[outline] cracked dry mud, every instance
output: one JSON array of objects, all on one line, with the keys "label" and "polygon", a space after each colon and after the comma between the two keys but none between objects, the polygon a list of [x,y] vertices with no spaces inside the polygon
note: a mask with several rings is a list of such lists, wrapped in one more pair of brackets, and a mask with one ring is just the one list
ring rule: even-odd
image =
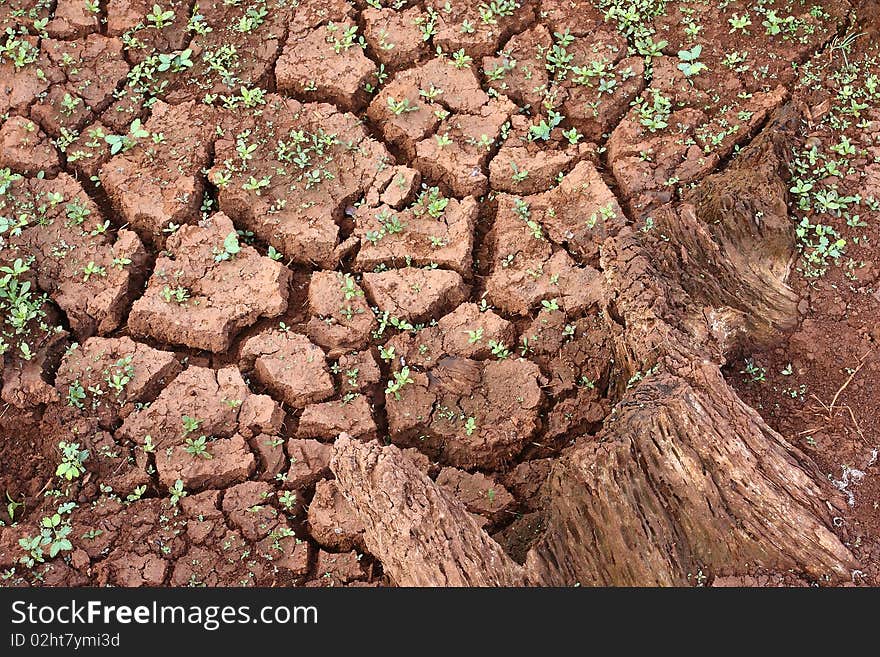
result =
[{"label": "cracked dry mud", "polygon": [[[804,249],[794,154],[818,142],[859,156],[848,170],[826,170],[822,183],[868,199],[880,198],[880,96],[875,75],[862,92],[825,68],[848,57],[876,73],[876,40],[840,41],[854,26],[876,35],[870,14],[843,0],[810,9],[793,2],[647,2],[634,23],[615,11],[617,0],[475,2],[324,0],[165,1],[165,18],[152,17],[153,0],[101,0],[95,12],[76,0],[7,0],[0,7],[0,242],[1,376],[0,483],[12,504],[0,513],[0,570],[17,585],[157,586],[842,584],[878,582],[879,524],[861,497],[877,490],[872,462],[861,471],[862,490],[825,476],[837,462],[799,439],[804,423],[779,421],[770,399],[735,374],[741,360],[759,352],[783,369],[787,341],[798,355],[829,335],[828,326],[805,316],[832,288],[807,289],[796,251]],[[58,507],[72,544],[55,554],[21,545]],[[869,287],[879,272],[867,239],[851,278]],[[820,124],[849,84],[845,122]],[[851,418],[876,398],[855,382]]]}]

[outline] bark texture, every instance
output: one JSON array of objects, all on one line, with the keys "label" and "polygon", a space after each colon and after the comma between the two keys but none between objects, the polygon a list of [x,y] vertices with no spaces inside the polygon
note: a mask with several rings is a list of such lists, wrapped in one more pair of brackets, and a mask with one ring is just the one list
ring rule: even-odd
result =
[{"label": "bark texture", "polygon": [[575,446],[552,472],[548,484],[549,509],[546,534],[540,547],[529,554],[527,566],[535,580],[546,585],[686,585],[695,583],[697,574],[728,574],[756,566],[773,570],[804,570],[815,578],[848,576],[852,558],[829,528],[831,518],[824,502],[826,495],[813,479],[820,474],[798,465],[805,459],[732,392],[713,363],[696,363],[687,377],[666,372],[653,376],[625,397],[598,441],[585,441]]},{"label": "bark texture", "polygon": [[353,440],[343,434],[337,439],[331,468],[336,476],[339,488],[365,526],[364,538],[367,549],[381,561],[386,573],[400,586],[520,586],[527,583],[523,569],[505,554],[501,547],[486,534],[462,504],[437,485],[395,446],[380,447],[377,442],[365,443]]}]

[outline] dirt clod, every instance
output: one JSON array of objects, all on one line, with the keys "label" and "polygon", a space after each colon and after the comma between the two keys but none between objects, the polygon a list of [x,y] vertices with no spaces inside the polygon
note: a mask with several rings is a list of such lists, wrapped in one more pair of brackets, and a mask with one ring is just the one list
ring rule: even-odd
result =
[{"label": "dirt clod", "polygon": [[149,336],[166,343],[180,344],[215,352],[226,351],[237,333],[261,317],[274,317],[284,312],[287,306],[289,271],[279,264],[261,256],[254,248],[240,244],[233,223],[224,215],[219,212],[199,226],[183,226],[169,238],[164,256],[157,259],[155,268],[145,293],[133,306],[128,320],[132,332],[139,336]]},{"label": "dirt clod", "polygon": [[253,367],[254,377],[269,388],[280,399],[294,408],[300,408],[333,395],[335,391],[323,351],[302,335],[281,330],[273,330],[249,338],[242,344],[241,357],[244,363]]}]

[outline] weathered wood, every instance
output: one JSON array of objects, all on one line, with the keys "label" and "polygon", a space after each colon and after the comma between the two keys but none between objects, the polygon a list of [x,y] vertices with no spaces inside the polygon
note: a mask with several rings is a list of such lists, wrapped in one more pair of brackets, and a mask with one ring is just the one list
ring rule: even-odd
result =
[{"label": "weathered wood", "polygon": [[528,583],[523,569],[505,554],[499,545],[488,536],[461,503],[440,488],[395,446],[381,447],[377,442],[365,443],[353,440],[343,434],[337,439],[331,467],[336,476],[339,489],[352,506],[365,527],[364,540],[369,551],[380,560],[386,573],[400,586],[520,586]]},{"label": "weathered wood", "polygon": [[598,440],[585,440],[571,449],[551,474],[547,489],[547,530],[540,546],[529,554],[527,568],[536,581],[551,585],[693,585],[698,575],[743,573],[750,567],[803,571],[816,578],[846,579],[853,565],[852,556],[829,529],[831,517],[825,505],[826,493],[814,482],[819,473],[800,466],[805,457],[769,428],[758,415],[737,397],[711,362],[694,365],[691,381],[672,373],[655,374],[625,397]]}]

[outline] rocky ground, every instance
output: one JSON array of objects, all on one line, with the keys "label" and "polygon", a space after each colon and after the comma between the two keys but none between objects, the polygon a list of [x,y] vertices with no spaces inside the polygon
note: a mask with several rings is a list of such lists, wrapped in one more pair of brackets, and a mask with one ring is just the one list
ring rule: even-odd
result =
[{"label": "rocky ground", "polygon": [[0,574],[5,585],[235,586],[430,585],[806,585],[877,584],[880,577],[879,427],[875,418],[880,264],[873,228],[880,217],[880,60],[876,4],[787,0],[498,0],[491,3],[399,0],[163,0],[0,0],[0,489]]}]

